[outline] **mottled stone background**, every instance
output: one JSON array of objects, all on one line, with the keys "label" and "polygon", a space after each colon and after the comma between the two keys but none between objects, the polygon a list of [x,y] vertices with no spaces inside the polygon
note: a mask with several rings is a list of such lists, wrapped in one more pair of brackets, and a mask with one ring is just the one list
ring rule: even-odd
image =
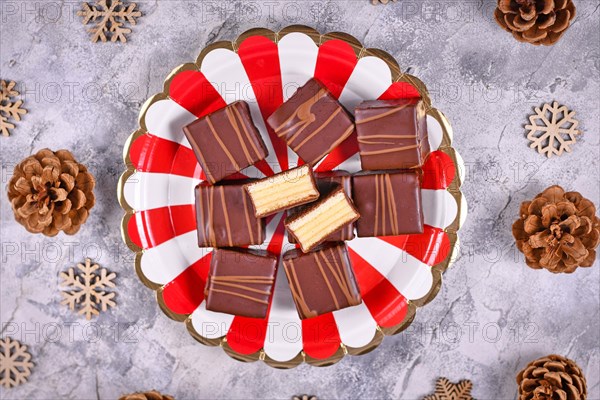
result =
[{"label": "mottled stone background", "polygon": [[[36,364],[29,383],[0,393],[5,399],[113,399],[126,392],[154,388],[183,398],[289,398],[292,394],[313,393],[324,399],[370,398],[417,399],[431,391],[438,376],[474,381],[473,395],[479,399],[514,399],[517,391],[513,377],[530,359],[556,352],[576,360],[587,374],[590,399],[600,399],[599,298],[599,265],[563,277],[528,269],[516,255],[510,228],[521,203],[551,184],[560,184],[600,203],[599,174],[600,5],[598,1],[576,0],[578,15],[562,41],[550,48],[519,44],[493,22],[494,1],[402,1],[386,6],[372,6],[369,1],[243,1],[209,2],[173,0],[138,1],[143,15],[126,44],[92,43],[76,14],[80,2],[1,0],[0,78],[18,81],[29,111],[10,138],[0,138],[3,187],[10,177],[15,162],[44,147],[71,149],[80,161],[89,165],[98,180],[97,203],[88,222],[75,238],[61,235],[51,239],[31,235],[15,222],[4,194],[1,203],[2,266],[0,279],[2,332],[28,343]],[[418,76],[429,86],[434,105],[445,112],[455,129],[455,146],[466,160],[467,172],[463,190],[469,202],[469,219],[461,232],[462,255],[446,274],[443,288],[435,300],[419,312],[410,331],[384,341],[377,350],[363,357],[349,357],[329,368],[302,366],[290,371],[277,371],[261,363],[243,364],[230,359],[221,349],[204,347],[190,337],[183,326],[166,318],[157,306],[152,292],[139,282],[133,270],[131,255],[121,242],[119,229],[122,212],[116,197],[117,180],[123,169],[121,153],[125,140],[136,127],[139,107],[150,95],[161,90],[163,80],[174,66],[194,60],[202,48],[216,40],[231,40],[247,29],[262,26],[277,30],[293,23],[310,25],[321,31],[346,31],[370,47],[382,48],[397,58],[403,70]],[[58,273],[88,255],[118,273],[118,308],[101,316],[92,327],[59,304]],[[571,154],[549,160],[530,149],[522,127],[533,107],[554,99],[575,109],[584,133]]]}]

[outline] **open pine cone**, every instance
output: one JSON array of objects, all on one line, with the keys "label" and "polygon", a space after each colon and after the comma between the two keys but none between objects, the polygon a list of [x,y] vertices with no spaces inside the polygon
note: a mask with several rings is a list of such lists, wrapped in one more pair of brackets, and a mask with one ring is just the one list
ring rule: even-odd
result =
[{"label": "open pine cone", "polygon": [[555,185],[548,188],[530,201],[522,202],[520,210],[520,219],[514,222],[512,229],[516,242],[517,248],[524,253],[527,265],[535,269],[544,268],[554,273],[571,273],[579,267],[589,267],[594,263],[596,256],[596,248],[600,242],[600,219],[596,215],[596,209],[593,203],[577,192],[565,192],[563,188]]},{"label": "open pine cone", "polygon": [[147,392],[140,392],[121,396],[118,400],[175,400],[172,396],[167,395],[163,395],[155,390]]},{"label": "open pine cone", "polygon": [[60,230],[70,235],[75,234],[88,217],[89,211],[95,204],[95,198],[93,192],[95,180],[84,165],[78,163],[67,149],[54,152],[48,149],[44,149],[33,155],[23,160],[15,167],[13,175],[8,186],[8,197],[11,202],[16,220],[32,233],[42,233],[48,236],[55,236]]},{"label": "open pine cone", "polygon": [[518,41],[530,43],[536,45],[551,45],[557,42],[567,29],[576,13],[576,8],[572,0],[498,0],[498,4],[494,15],[498,24],[507,31],[512,33]]},{"label": "open pine cone", "polygon": [[519,387],[519,400],[585,400],[587,396],[586,380],[581,369],[573,361],[558,355],[550,355],[536,360],[528,364],[517,376],[516,380]]}]

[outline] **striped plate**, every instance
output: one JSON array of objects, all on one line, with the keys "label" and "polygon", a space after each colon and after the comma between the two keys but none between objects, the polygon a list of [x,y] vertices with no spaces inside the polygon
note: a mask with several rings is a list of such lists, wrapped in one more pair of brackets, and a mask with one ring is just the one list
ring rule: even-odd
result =
[{"label": "striped plate", "polygon": [[[119,200],[126,213],[121,224],[124,242],[136,253],[135,268],[142,282],[156,292],[159,306],[169,317],[184,322],[192,336],[204,344],[221,346],[230,356],[243,361],[262,360],[274,367],[289,368],[304,362],[320,366],[333,364],[347,354],[362,354],[376,347],[385,336],[397,333],[411,324],[418,307],[427,303],[436,295],[441,285],[441,274],[450,264],[458,245],[457,231],[466,217],[466,206],[460,192],[462,161],[452,146],[452,130],[443,114],[431,107],[427,89],[417,78],[403,73],[390,55],[380,50],[364,48],[356,38],[340,33],[320,34],[307,26],[293,26],[276,33],[265,29],[254,29],[243,34],[236,41],[214,43],[203,50],[196,62],[177,67],[165,81],[164,91],[147,100],[140,114],[140,129],[133,133],[125,145],[124,157],[127,168],[119,181]],[[423,234],[391,237],[357,238],[347,243],[364,302],[360,305],[302,321],[298,318],[286,280],[280,267],[268,315],[263,321],[207,311],[203,292],[212,250],[197,247],[193,188],[205,178],[182,131],[185,125],[240,98],[249,102],[252,115],[269,151],[268,159],[242,171],[242,175],[256,177],[268,176],[303,162],[265,125],[265,119],[301,85],[313,76],[322,81],[349,111],[362,100],[421,96],[429,106],[428,119],[429,138],[432,152],[424,168],[422,191],[426,227]],[[353,135],[317,164],[316,170],[342,169],[353,173],[360,169],[356,139]],[[282,213],[267,219],[267,240],[264,247],[277,254],[290,247],[285,234]]]}]

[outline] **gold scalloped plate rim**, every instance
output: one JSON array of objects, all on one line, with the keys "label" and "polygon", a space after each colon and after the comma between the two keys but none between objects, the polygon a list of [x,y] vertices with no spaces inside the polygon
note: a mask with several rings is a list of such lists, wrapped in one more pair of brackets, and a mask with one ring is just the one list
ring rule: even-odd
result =
[{"label": "gold scalloped plate rim", "polygon": [[[434,299],[441,288],[443,272],[453,263],[458,247],[458,231],[466,216],[465,202],[460,189],[462,185],[458,152],[452,146],[452,129],[444,114],[432,107],[428,91],[424,83],[414,76],[402,73],[396,60],[388,53],[379,49],[365,48],[360,41],[347,33],[337,32],[322,34],[310,27],[301,25],[291,25],[276,33],[266,28],[253,28],[243,33],[234,41],[221,41],[210,44],[203,49],[194,63],[183,64],[173,69],[164,82],[163,91],[149,98],[142,107],[139,114],[139,128],[129,136],[124,146],[123,159],[127,169],[119,177],[118,188],[118,201],[126,213],[122,218],[121,229],[122,239],[129,249],[135,253],[135,271],[144,285],[155,291],[158,305],[165,315],[176,321],[184,322],[190,335],[200,343],[209,346],[221,346],[227,355],[236,360],[246,362],[264,361],[269,366],[281,369],[293,368],[303,363],[315,366],[328,366],[337,363],[347,355],[359,355],[368,353],[378,347],[385,337],[395,335],[406,329],[415,319],[417,310]],[[455,167],[455,176],[447,190],[456,201],[457,209],[455,220],[443,230],[448,234],[450,245],[449,253],[445,260],[431,267],[433,279],[429,292],[420,299],[409,301],[407,313],[402,323],[392,327],[381,327],[377,325],[373,339],[367,344],[359,348],[352,348],[341,343],[336,352],[330,357],[323,359],[312,358],[302,350],[293,359],[286,361],[278,361],[269,357],[263,349],[251,354],[242,354],[232,349],[227,342],[226,336],[210,339],[201,336],[195,329],[191,321],[191,314],[175,314],[167,307],[162,296],[164,286],[150,281],[141,271],[141,258],[144,251],[132,241],[128,234],[127,225],[135,211],[127,202],[124,196],[124,186],[128,178],[136,171],[130,158],[130,148],[135,139],[146,133],[145,116],[149,107],[157,101],[168,98],[169,87],[174,76],[180,72],[187,70],[199,70],[205,55],[215,49],[227,49],[237,52],[240,43],[248,37],[258,35],[263,36],[277,43],[283,37],[292,32],[303,33],[312,38],[317,46],[334,39],[341,40],[352,46],[358,58],[373,56],[380,58],[388,65],[392,74],[392,82],[408,82],[416,88],[429,109],[428,114],[437,120],[443,131],[442,142],[438,150],[443,152],[451,158]]]}]

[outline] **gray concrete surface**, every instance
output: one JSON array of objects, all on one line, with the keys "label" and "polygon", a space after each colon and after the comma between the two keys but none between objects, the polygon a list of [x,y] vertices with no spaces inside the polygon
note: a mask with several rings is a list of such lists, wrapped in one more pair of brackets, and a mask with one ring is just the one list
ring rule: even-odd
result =
[{"label": "gray concrete surface", "polygon": [[[76,237],[61,235],[51,239],[29,234],[15,222],[5,195],[1,196],[2,259],[0,286],[2,332],[28,343],[36,364],[29,382],[15,389],[0,389],[0,397],[8,399],[114,399],[126,392],[154,388],[181,398],[287,398],[298,393],[312,393],[323,399],[381,398],[418,399],[432,391],[437,376],[472,380],[477,399],[515,399],[515,373],[531,359],[550,353],[560,353],[577,361],[588,376],[589,399],[600,399],[599,264],[571,275],[558,276],[528,269],[516,255],[510,228],[521,203],[551,184],[560,184],[600,203],[599,171],[600,5],[598,1],[576,0],[578,15],[563,40],[551,48],[518,44],[491,19],[495,1],[402,1],[386,6],[372,6],[369,1],[266,1],[252,2],[138,1],[143,15],[126,44],[92,44],[78,16],[79,1],[0,1],[0,78],[18,81],[29,111],[10,138],[0,138],[3,191],[15,162],[44,147],[71,149],[78,159],[89,166],[98,179],[97,202],[90,219]],[[195,342],[181,325],[166,318],[158,308],[152,294],[135,277],[131,256],[120,240],[119,228],[122,212],[116,200],[116,183],[123,168],[121,156],[124,141],[137,125],[137,112],[147,97],[161,90],[163,80],[174,66],[193,60],[204,46],[216,40],[230,40],[251,27],[262,26],[276,30],[293,23],[310,25],[321,31],[346,31],[368,46],[382,48],[397,58],[403,70],[419,76],[430,88],[434,105],[447,114],[455,130],[455,146],[465,159],[467,175],[463,190],[469,201],[469,218],[461,233],[462,255],[447,274],[439,296],[419,313],[410,331],[386,340],[376,351],[362,357],[348,357],[335,366],[320,369],[304,365],[289,371],[274,370],[261,363],[243,364],[232,360],[218,348],[207,348]],[[118,273],[118,308],[101,316],[92,327],[59,304],[58,273],[88,255]],[[583,134],[571,154],[548,160],[527,147],[523,126],[533,107],[554,99],[576,110]]]}]

